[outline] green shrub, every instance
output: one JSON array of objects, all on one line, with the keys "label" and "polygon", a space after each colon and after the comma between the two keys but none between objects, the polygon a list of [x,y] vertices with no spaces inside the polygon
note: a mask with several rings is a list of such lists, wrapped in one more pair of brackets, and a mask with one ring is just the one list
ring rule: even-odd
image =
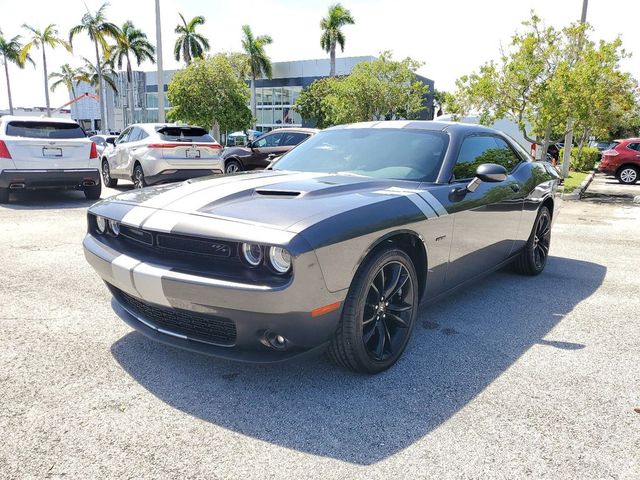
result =
[{"label": "green shrub", "polygon": [[[573,147],[571,151],[571,158],[570,167],[576,171],[587,172],[594,169],[599,157],[599,152],[597,148],[583,147],[580,153],[578,147]],[[564,148],[562,148],[559,153],[560,162],[562,161],[564,154]]]}]

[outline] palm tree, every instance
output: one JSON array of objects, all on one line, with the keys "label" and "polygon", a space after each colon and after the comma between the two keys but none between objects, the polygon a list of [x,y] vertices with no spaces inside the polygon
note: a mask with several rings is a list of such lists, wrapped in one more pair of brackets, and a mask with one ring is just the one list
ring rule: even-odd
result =
[{"label": "palm tree", "polygon": [[272,38],[268,35],[254,36],[249,25],[242,25],[243,34],[242,45],[247,57],[251,79],[251,109],[253,117],[253,127],[255,130],[256,110],[256,79],[260,76],[265,76],[271,80],[272,70],[271,62],[263,47],[273,42]]},{"label": "palm tree", "polygon": [[88,83],[95,88],[95,90],[99,97],[102,98],[102,92],[101,81],[109,87],[115,92],[118,92],[116,80],[117,75],[114,69],[112,60],[109,59],[103,60],[99,66],[94,65],[91,61],[84,57],[81,57],[85,63],[83,67],[79,68],[77,74],[76,81]]},{"label": "palm tree", "polygon": [[135,27],[131,21],[126,21],[121,28],[121,34],[111,52],[111,58],[114,64],[120,69],[126,60],[127,83],[129,110],[130,114],[129,123],[134,123],[134,97],[132,84],[133,74],[131,64],[131,56],[135,57],[135,60],[138,66],[147,59],[155,64],[155,49],[152,44],[148,41],[145,33]]},{"label": "palm tree", "polygon": [[328,15],[321,20],[320,25],[323,32],[320,41],[321,46],[326,52],[330,53],[330,76],[334,78],[335,74],[336,45],[340,45],[342,53],[344,51],[345,37],[341,29],[345,25],[356,23],[348,9],[344,8],[341,4],[337,3],[329,7]]},{"label": "palm tree", "polygon": [[30,32],[31,38],[29,42],[25,44],[21,52],[21,57],[25,58],[33,47],[42,49],[42,55],[44,75],[45,97],[47,116],[51,116],[48,81],[48,74],[46,56],[46,46],[53,48],[61,45],[69,51],[71,51],[70,44],[58,36],[58,31],[55,24],[49,24],[42,30],[24,23],[22,27]]},{"label": "palm tree", "polygon": [[156,39],[157,59],[157,77],[159,80],[158,84],[159,86],[157,95],[158,97],[158,121],[163,124],[165,120],[164,99],[164,81],[163,58],[161,26],[160,7],[160,0],[155,0]]},{"label": "palm tree", "polygon": [[55,80],[50,85],[51,92],[53,92],[60,86],[64,85],[72,96],[72,98],[76,98],[75,84],[79,79],[80,73],[80,69],[72,68],[69,64],[65,64],[60,67],[60,71],[56,72],[52,72],[49,76],[49,80]]},{"label": "palm tree", "polygon": [[13,115],[14,112],[12,100],[8,66],[9,62],[13,63],[22,69],[28,61],[33,64],[34,62],[28,54],[23,57],[21,55],[21,51],[23,47],[20,41],[20,35],[16,36],[8,40],[0,35],[0,55],[3,61],[5,71],[10,114]]},{"label": "palm tree", "polygon": [[102,65],[100,50],[106,55],[109,51],[109,46],[106,40],[109,37],[116,39],[120,36],[120,31],[116,25],[106,20],[105,11],[109,3],[103,3],[101,7],[93,14],[88,11],[83,16],[80,24],[72,27],[69,33],[69,44],[71,44],[75,35],[85,32],[94,43],[96,60],[96,64],[98,72],[98,86],[100,101],[100,105],[101,123],[100,130],[104,130],[106,125],[105,118],[105,105],[103,91],[103,74],[101,69]]},{"label": "palm tree", "polygon": [[195,31],[196,27],[204,24],[206,19],[202,16],[197,16],[187,22],[182,14],[179,14],[183,24],[178,24],[175,29],[175,33],[179,34],[174,47],[174,55],[176,60],[180,62],[181,58],[188,64],[195,58],[203,58],[204,52],[209,50],[209,43],[207,38]]}]

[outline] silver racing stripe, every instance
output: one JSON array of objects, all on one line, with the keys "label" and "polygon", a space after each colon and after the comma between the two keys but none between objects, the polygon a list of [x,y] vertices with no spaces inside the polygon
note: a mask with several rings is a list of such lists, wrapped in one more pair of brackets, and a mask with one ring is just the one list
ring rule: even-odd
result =
[{"label": "silver racing stripe", "polygon": [[429,192],[425,190],[420,190],[419,194],[434,210],[438,216],[445,216],[449,214],[444,207],[438,199],[434,195]]}]

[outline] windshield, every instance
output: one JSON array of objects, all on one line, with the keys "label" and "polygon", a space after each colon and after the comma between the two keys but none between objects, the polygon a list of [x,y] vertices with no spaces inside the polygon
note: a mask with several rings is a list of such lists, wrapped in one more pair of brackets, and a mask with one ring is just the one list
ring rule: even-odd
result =
[{"label": "windshield", "polygon": [[378,178],[419,181],[435,181],[448,144],[448,136],[441,132],[423,130],[375,128],[346,128],[323,131],[307,140],[289,152],[273,165],[273,170],[286,170],[306,172],[337,173],[347,173]]}]

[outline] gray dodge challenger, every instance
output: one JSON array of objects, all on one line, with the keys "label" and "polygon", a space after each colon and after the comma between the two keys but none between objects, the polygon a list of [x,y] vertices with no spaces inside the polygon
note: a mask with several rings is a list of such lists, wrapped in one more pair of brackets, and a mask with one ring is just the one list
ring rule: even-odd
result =
[{"label": "gray dodge challenger", "polygon": [[552,223],[559,207],[560,177],[551,164],[533,161],[519,145],[499,131],[475,125],[421,121],[387,121],[344,125],[324,130],[281,157],[269,170],[198,179],[123,193],[93,205],[88,211],[88,231],[83,243],[86,258],[113,293],[113,308],[125,322],[148,337],[178,347],[215,356],[254,362],[276,362],[325,350],[337,364],[360,372],[377,373],[393,365],[404,351],[416,322],[420,307],[509,264],[524,275],[541,274],[548,257]]}]

